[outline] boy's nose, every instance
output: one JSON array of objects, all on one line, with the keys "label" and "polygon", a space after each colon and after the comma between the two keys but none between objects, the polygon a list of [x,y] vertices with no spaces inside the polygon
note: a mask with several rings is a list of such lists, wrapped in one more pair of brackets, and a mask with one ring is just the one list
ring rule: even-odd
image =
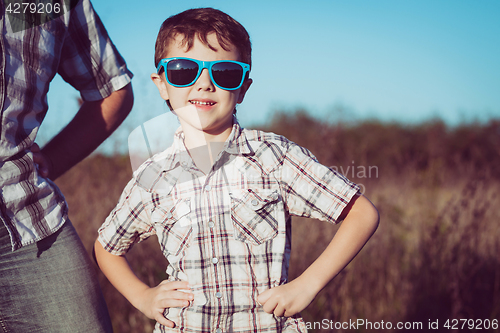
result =
[{"label": "boy's nose", "polygon": [[211,91],[215,90],[215,87],[211,80],[210,75],[208,71],[208,69],[204,68],[201,73],[200,76],[196,82],[196,88],[200,90],[211,90]]}]

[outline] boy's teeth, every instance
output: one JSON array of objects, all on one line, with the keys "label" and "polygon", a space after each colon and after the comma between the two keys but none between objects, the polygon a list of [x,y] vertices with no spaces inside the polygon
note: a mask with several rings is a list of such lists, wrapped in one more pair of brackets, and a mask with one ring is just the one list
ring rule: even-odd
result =
[{"label": "boy's teeth", "polygon": [[211,106],[215,104],[214,102],[207,102],[197,101],[191,100],[190,102],[193,104],[203,105],[207,105]]}]

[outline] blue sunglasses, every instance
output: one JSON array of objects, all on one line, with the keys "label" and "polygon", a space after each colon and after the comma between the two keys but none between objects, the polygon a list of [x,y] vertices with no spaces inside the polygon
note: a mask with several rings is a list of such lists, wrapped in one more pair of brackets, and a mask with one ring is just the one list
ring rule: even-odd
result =
[{"label": "blue sunglasses", "polygon": [[242,62],[226,60],[210,61],[204,61],[188,58],[165,58],[159,61],[157,68],[157,73],[160,74],[162,68],[165,72],[165,76],[168,83],[175,87],[187,87],[193,85],[198,79],[203,69],[207,69],[212,81],[218,88],[226,90],[236,90],[240,88],[249,75],[250,69],[250,65]]}]

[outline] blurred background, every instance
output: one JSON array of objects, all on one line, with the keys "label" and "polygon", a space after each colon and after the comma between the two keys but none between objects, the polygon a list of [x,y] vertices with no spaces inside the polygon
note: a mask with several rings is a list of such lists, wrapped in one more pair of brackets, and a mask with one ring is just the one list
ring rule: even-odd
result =
[{"label": "blurred background", "polygon": [[[95,153],[57,181],[69,203],[71,218],[90,253],[98,228],[115,204],[131,173],[127,139],[134,128],[161,114],[175,122],[148,76],[154,71],[153,55],[155,39],[161,23],[169,16],[192,7],[210,6],[225,11],[248,28],[253,44],[253,84],[238,111],[238,118],[242,126],[276,132],[310,149],[320,161],[360,184],[364,193],[379,209],[382,224],[369,243],[346,269],[326,287],[302,314],[314,331],[332,331],[315,323],[325,320],[339,322],[360,319],[371,321],[422,323],[425,332],[429,322],[439,320],[442,329],[447,319],[474,319],[459,329],[463,332],[480,328],[492,330],[492,321],[500,318],[500,229],[500,64],[500,2],[489,0],[479,2],[465,1],[262,1],[115,1],[93,0],[94,4],[112,39],[134,73],[135,105],[129,118]],[[318,221],[295,218],[293,224],[292,278],[298,275],[320,254],[338,228]],[[39,132],[38,143],[43,144],[71,120],[78,108],[78,93],[57,77],[50,90],[48,115]],[[153,323],[129,305],[101,275],[101,280],[116,332],[151,332]],[[165,263],[153,238],[131,250],[130,261],[140,276],[152,285],[164,279]]]}]

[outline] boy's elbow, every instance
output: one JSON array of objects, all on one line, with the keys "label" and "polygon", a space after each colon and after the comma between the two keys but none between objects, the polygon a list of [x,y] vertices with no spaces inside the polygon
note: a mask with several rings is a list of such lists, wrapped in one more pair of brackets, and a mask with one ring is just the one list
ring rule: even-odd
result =
[{"label": "boy's elbow", "polygon": [[357,200],[361,199],[362,206],[361,209],[362,210],[366,227],[371,230],[372,233],[375,232],[379,225],[380,220],[380,216],[378,211],[376,207],[372,204],[370,200],[363,196],[362,196]]},{"label": "boy's elbow", "polygon": [[380,215],[378,211],[375,206],[372,205],[373,209],[372,214],[372,222],[374,230],[374,231],[378,228],[380,221]]},{"label": "boy's elbow", "polygon": [[92,256],[94,261],[98,266],[98,261],[96,252],[98,252],[102,246],[98,240],[96,238],[96,240],[92,249]]},{"label": "boy's elbow", "polygon": [[99,262],[102,262],[103,259],[108,253],[104,248],[98,239],[96,239],[96,240],[93,247],[93,258],[96,264],[100,267]]}]

